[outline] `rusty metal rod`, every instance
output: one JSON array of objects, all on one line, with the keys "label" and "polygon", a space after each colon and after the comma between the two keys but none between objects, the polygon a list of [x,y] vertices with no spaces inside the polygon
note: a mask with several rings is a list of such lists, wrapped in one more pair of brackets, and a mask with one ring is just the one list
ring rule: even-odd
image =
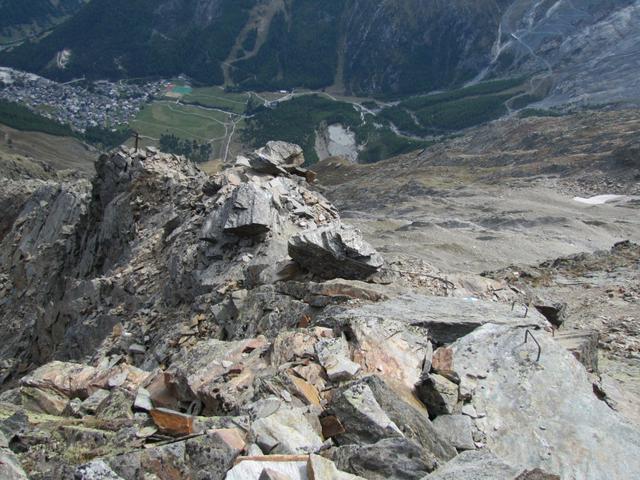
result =
[{"label": "rusty metal rod", "polygon": [[537,340],[529,329],[528,328],[525,332],[525,338],[524,343],[526,344],[528,340],[528,337],[531,337],[533,341],[534,341],[538,348],[538,354],[536,360],[538,363],[541,355],[541,350],[542,352],[541,346]]}]

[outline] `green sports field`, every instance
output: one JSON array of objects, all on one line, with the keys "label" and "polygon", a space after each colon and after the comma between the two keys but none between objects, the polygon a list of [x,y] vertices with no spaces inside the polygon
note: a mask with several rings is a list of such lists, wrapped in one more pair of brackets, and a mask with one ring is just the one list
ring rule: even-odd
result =
[{"label": "green sports field", "polygon": [[209,110],[188,105],[183,105],[165,101],[159,101],[146,106],[131,123],[131,127],[142,135],[158,139],[163,134],[173,134],[181,138],[194,139],[202,143],[224,137],[227,132],[224,125],[230,123],[230,116],[222,112]]},{"label": "green sports field", "polygon": [[195,88],[189,93],[183,96],[181,101],[186,104],[197,104],[213,108],[218,108],[226,111],[230,111],[239,114],[244,113],[250,95],[243,93],[226,93],[222,87],[206,87],[204,88]]}]

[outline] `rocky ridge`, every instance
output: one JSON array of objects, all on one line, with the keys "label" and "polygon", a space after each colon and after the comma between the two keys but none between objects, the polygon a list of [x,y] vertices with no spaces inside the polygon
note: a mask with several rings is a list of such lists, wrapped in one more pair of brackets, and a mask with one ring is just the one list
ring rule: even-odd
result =
[{"label": "rocky ridge", "polygon": [[474,471],[492,472],[488,478],[581,478],[597,471],[597,478],[635,478],[640,470],[640,433],[596,394],[586,367],[553,337],[553,317],[544,310],[513,308],[520,298],[503,280],[468,275],[446,280],[426,265],[387,263],[313,186],[314,174],[305,170],[300,147],[273,141],[211,178],[183,158],[149,149],[122,149],[99,159],[93,181],[6,181],[0,235],[0,323],[8,339],[0,348],[0,473],[5,478],[143,479],[371,479],[474,478]]}]

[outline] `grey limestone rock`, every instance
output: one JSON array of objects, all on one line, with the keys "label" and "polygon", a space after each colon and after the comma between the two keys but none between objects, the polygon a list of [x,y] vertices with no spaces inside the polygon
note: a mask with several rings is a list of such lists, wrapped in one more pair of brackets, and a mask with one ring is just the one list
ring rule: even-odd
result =
[{"label": "grey limestone rock", "polygon": [[476,447],[472,436],[473,422],[469,416],[465,415],[441,415],[434,419],[433,424],[436,430],[442,438],[448,440],[457,450],[474,450]]},{"label": "grey limestone rock", "polygon": [[460,376],[472,379],[477,383],[472,401],[477,410],[485,412],[486,417],[475,421],[485,432],[487,447],[508,464],[520,466],[521,470],[538,468],[562,478],[613,478],[624,480],[637,478],[640,467],[640,433],[594,394],[592,382],[583,366],[547,332],[540,330],[534,333],[542,349],[540,360],[536,361],[538,350],[533,342],[524,343],[525,329],[487,324],[453,344],[455,367]]},{"label": "grey limestone rock", "polygon": [[339,277],[349,279],[363,279],[377,272],[384,263],[382,258],[371,245],[364,241],[357,230],[343,225],[332,225],[332,226],[308,230],[292,237],[289,241],[288,251],[292,259],[302,266],[318,276],[328,279]]},{"label": "grey limestone rock", "polygon": [[513,480],[519,473],[518,469],[506,463],[488,450],[462,452],[455,458],[431,474],[423,478],[423,480]]}]

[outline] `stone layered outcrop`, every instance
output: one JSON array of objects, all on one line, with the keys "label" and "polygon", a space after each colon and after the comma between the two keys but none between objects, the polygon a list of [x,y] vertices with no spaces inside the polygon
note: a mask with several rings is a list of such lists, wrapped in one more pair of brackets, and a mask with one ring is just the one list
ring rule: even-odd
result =
[{"label": "stone layered outcrop", "polygon": [[[13,190],[15,210],[2,215],[5,228],[0,255],[0,327],[9,334],[0,348],[0,465],[11,478],[24,478],[22,467],[31,478],[128,479],[354,479],[472,478],[481,471],[500,479],[537,473],[583,476],[592,471],[622,479],[636,478],[640,436],[595,395],[584,367],[549,332],[553,326],[535,309],[524,315],[502,299],[450,298],[441,286],[407,293],[379,255],[353,228],[342,222],[336,209],[309,183],[297,146],[276,142],[247,156],[212,178],[184,159],[153,150],[121,150],[100,158],[93,182],[66,183],[38,182]],[[538,362],[534,342],[524,343],[524,331],[530,330],[543,348]]]}]

